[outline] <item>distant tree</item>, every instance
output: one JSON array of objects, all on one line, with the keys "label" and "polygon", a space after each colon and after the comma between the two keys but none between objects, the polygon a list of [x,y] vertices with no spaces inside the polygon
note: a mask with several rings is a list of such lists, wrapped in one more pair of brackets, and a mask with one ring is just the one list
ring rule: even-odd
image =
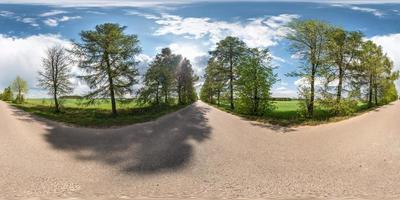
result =
[{"label": "distant tree", "polygon": [[227,81],[229,81],[229,77],[227,76],[228,72],[223,66],[223,64],[218,62],[214,57],[210,57],[212,58],[209,58],[208,63],[206,67],[204,77],[204,81],[200,91],[200,99],[203,101],[210,103],[215,103],[214,99],[216,98],[216,101],[217,105],[220,105],[221,95],[224,91],[224,87],[226,86]]},{"label": "distant tree", "polygon": [[240,64],[237,69],[238,80],[236,82],[236,86],[238,94],[239,100],[238,106],[239,110],[247,114],[256,115],[264,115],[267,111],[271,109],[271,104],[269,100],[270,96],[271,87],[276,81],[276,76],[273,72],[273,68],[271,64],[272,59],[269,53],[268,49],[260,50],[255,48],[253,49],[249,49],[246,54],[242,59]]},{"label": "distant tree", "polygon": [[367,41],[363,43],[359,66],[357,69],[358,76],[357,77],[359,83],[367,88],[367,93],[368,105],[371,106],[373,105],[374,99],[377,100],[376,92],[378,77],[383,69],[382,66],[382,58],[383,54],[381,48],[377,45],[371,41]]},{"label": "distant tree", "polygon": [[240,60],[243,55],[246,48],[246,44],[237,37],[228,36],[224,39],[220,41],[215,45],[217,45],[216,49],[210,52],[210,53],[217,61],[223,65],[223,67],[227,69],[229,82],[229,93],[230,107],[233,111],[234,107],[234,81],[236,78],[236,69],[239,64]]},{"label": "distant tree", "polygon": [[305,79],[309,87],[303,86],[301,89],[305,99],[308,117],[313,117],[314,113],[315,88],[315,84],[316,78],[320,75],[322,68],[325,64],[326,60],[326,54],[327,34],[331,27],[325,23],[319,21],[313,20],[298,20],[289,24],[289,28],[293,31],[286,37],[291,43],[290,47],[291,51],[303,61],[304,65],[299,68],[299,70],[288,74],[290,76],[300,77]]},{"label": "distant tree", "polygon": [[376,96],[375,100],[375,104],[378,104],[378,97],[379,99],[379,103],[385,104],[389,103],[398,99],[398,94],[396,89],[395,82],[399,77],[399,71],[394,71],[393,68],[394,68],[393,63],[385,54],[382,59],[383,70],[379,80],[377,82],[375,89]]},{"label": "distant tree", "polygon": [[190,61],[185,58],[184,58],[177,67],[175,73],[177,90],[178,98],[178,103],[183,104],[187,104],[195,101],[197,98],[196,92],[194,86],[194,82],[198,80],[198,77],[194,75],[194,73]]},{"label": "distant tree", "polygon": [[52,96],[55,104],[55,111],[58,112],[60,111],[59,105],[59,101],[58,99],[60,95],[65,95],[69,94],[73,91],[70,80],[71,76],[71,71],[69,65],[71,60],[68,55],[66,50],[61,46],[56,45],[46,50],[46,57],[43,58],[42,63],[42,71],[39,72],[39,87],[47,90],[48,94]]},{"label": "distant tree", "polygon": [[83,31],[80,34],[82,43],[75,42],[72,52],[79,58],[79,67],[87,74],[80,76],[88,85],[92,91],[85,96],[90,99],[111,97],[112,114],[117,115],[116,101],[116,97],[121,97],[127,94],[133,94],[133,85],[137,83],[136,77],[139,73],[135,67],[138,63],[134,58],[142,51],[138,44],[139,41],[136,35],[126,35],[123,31],[127,28],[118,24],[110,23],[104,23],[106,24],[96,25],[95,30]]},{"label": "distant tree", "polygon": [[12,101],[13,99],[13,93],[10,86],[6,88],[5,88],[3,93],[2,94],[2,100],[5,101]]},{"label": "distant tree", "polygon": [[12,91],[17,94],[15,100],[15,102],[19,104],[19,103],[23,103],[25,98],[24,99],[24,95],[28,92],[28,85],[26,81],[21,78],[22,77],[17,76],[15,80],[12,82],[11,87]]},{"label": "distant tree", "polygon": [[182,59],[182,56],[173,54],[169,48],[165,48],[161,50],[161,53],[157,54],[154,60],[150,64],[149,68],[144,76],[144,86],[139,92],[139,100],[142,102],[150,102],[156,104],[161,104],[161,97],[164,96],[164,103],[168,103],[168,99],[171,95],[175,87],[176,82],[175,75],[175,71],[178,65]]}]

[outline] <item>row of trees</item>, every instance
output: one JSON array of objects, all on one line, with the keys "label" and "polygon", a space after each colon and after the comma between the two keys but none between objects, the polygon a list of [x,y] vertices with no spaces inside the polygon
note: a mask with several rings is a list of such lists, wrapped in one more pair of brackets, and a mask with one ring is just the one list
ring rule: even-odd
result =
[{"label": "row of trees", "polygon": [[[393,62],[382,52],[382,48],[371,41],[364,41],[362,32],[352,32],[320,21],[312,20],[305,20],[303,21],[295,21],[288,25],[293,31],[286,37],[291,43],[290,48],[293,54],[303,61],[303,65],[293,72],[287,75],[303,78],[301,79],[306,83],[299,88],[300,97],[305,100],[304,105],[306,109],[306,113],[309,117],[313,117],[314,111],[315,99],[318,99],[322,105],[329,108],[336,114],[345,114],[352,112],[351,108],[355,108],[356,103],[361,100],[367,100],[369,106],[384,104],[397,99],[397,93],[394,82],[399,76],[399,72],[393,72]],[[319,86],[315,83],[319,81]]]},{"label": "row of trees", "polygon": [[194,74],[190,61],[180,55],[173,54],[169,48],[163,48],[151,63],[144,77],[144,87],[140,91],[139,101],[147,103],[148,102],[155,104],[165,103],[169,103],[169,98],[175,95],[178,97],[178,103],[185,104],[196,101],[197,97],[194,86],[194,82],[198,79]]},{"label": "row of trees", "polygon": [[23,103],[25,100],[25,95],[27,94],[28,90],[28,85],[26,81],[21,78],[22,77],[17,76],[13,82],[12,81],[11,85],[4,89],[3,93],[0,93],[0,99],[6,101],[12,101],[19,104],[19,103]]},{"label": "row of trees", "polygon": [[[271,64],[271,58],[268,49],[248,48],[245,43],[238,38],[229,36],[217,43],[216,49],[210,52],[211,57],[208,62],[205,75],[205,81],[200,92],[200,97],[203,101],[220,104],[221,99],[221,95],[228,97],[231,110],[235,109],[235,97],[237,97],[238,110],[247,114],[260,115],[264,114],[268,110],[272,108],[269,102],[270,96],[270,90],[276,79],[276,74],[273,73],[273,68]],[[226,91],[229,94],[225,95]]]},{"label": "row of trees", "polygon": [[[399,72],[393,72],[393,62],[382,52],[382,48],[371,41],[364,41],[362,32],[353,32],[322,22],[314,20],[299,20],[288,24],[291,31],[287,38],[291,43],[290,48],[291,52],[302,61],[298,69],[286,75],[300,77],[303,83],[299,88],[299,98],[303,99],[302,108],[308,117],[314,117],[314,109],[316,100],[322,106],[329,109],[334,115],[343,115],[354,112],[359,101],[367,101],[369,106],[388,103],[397,99],[397,93],[394,82],[399,78]],[[238,38],[228,37],[218,43],[216,49],[210,52],[211,57],[206,68],[205,81],[200,94],[201,99],[207,102],[220,104],[221,97],[227,97],[231,110],[235,109],[235,102],[239,106],[238,110],[247,114],[260,115],[265,114],[271,108],[270,97],[270,90],[276,79],[271,62],[271,57],[266,49],[252,49],[247,47],[245,43]]]},{"label": "row of trees", "polygon": [[[73,42],[73,49],[67,50],[60,46],[56,46],[49,48],[43,61],[43,68],[39,75],[39,86],[47,90],[54,100],[56,113],[60,111],[58,99],[60,95],[70,94],[73,90],[70,80],[72,76],[71,73],[71,64],[76,63],[82,72],[78,77],[86,82],[90,89],[89,93],[85,97],[93,102],[99,99],[110,99],[111,103],[112,113],[117,115],[116,101],[124,99],[124,97],[134,95],[134,85],[139,82],[136,57],[141,51],[137,36],[124,34],[125,27],[112,23],[104,23],[106,24],[97,25],[94,30],[84,31],[80,32],[81,42]],[[196,96],[194,88],[194,81],[198,80],[194,75],[190,61],[180,55],[172,54],[171,49],[165,48],[161,53],[157,55],[146,74],[143,82],[144,86],[139,92],[139,100],[143,103],[152,103],[156,104],[172,102],[171,98],[178,97],[178,102],[182,104],[186,104],[196,100]],[[163,102],[159,99],[162,95],[165,97]]]}]

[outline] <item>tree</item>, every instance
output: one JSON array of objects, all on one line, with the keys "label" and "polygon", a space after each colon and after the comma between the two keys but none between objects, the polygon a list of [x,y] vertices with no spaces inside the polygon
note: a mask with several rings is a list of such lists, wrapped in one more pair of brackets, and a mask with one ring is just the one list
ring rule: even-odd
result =
[{"label": "tree", "polygon": [[46,50],[46,57],[44,57],[42,61],[42,65],[43,69],[39,73],[39,87],[47,90],[48,94],[52,96],[55,104],[55,111],[60,112],[58,96],[63,95],[69,94],[73,91],[70,80],[71,77],[69,65],[70,63],[70,59],[68,55],[66,50],[61,46],[56,45]]},{"label": "tree", "polygon": [[213,98],[216,94],[217,101],[217,105],[220,105],[220,100],[221,94],[227,81],[227,71],[223,66],[222,64],[217,61],[214,57],[211,57],[208,62],[208,64],[205,70],[205,77],[204,75],[205,80],[203,86],[201,90],[201,94],[202,100],[208,102],[213,103]]},{"label": "tree", "polygon": [[11,87],[12,91],[14,91],[17,95],[15,101],[17,103],[23,103],[24,101],[24,96],[28,91],[28,85],[26,81],[21,78],[22,77],[17,76],[15,80],[12,82]]},{"label": "tree", "polygon": [[13,99],[13,95],[10,85],[9,87],[5,88],[3,93],[2,94],[2,100],[7,101],[12,101]]},{"label": "tree", "polygon": [[382,70],[382,58],[383,54],[381,48],[371,41],[367,41],[363,43],[359,66],[357,70],[359,76],[357,76],[359,84],[367,86],[368,105],[371,107],[373,104],[375,94],[376,105],[377,103],[377,84],[378,76]]},{"label": "tree", "polygon": [[176,83],[175,76],[175,71],[178,65],[182,61],[182,56],[173,54],[169,48],[165,48],[161,50],[161,53],[157,54],[155,58],[151,63],[144,77],[144,86],[139,92],[140,95],[139,100],[142,102],[151,102],[157,104],[161,104],[161,97],[164,96],[164,102],[168,104],[168,97],[170,97]]},{"label": "tree", "polygon": [[210,52],[210,53],[217,61],[223,65],[223,67],[227,69],[228,73],[229,82],[230,102],[230,107],[233,111],[234,107],[234,81],[236,78],[236,69],[239,63],[241,58],[243,55],[246,48],[246,44],[237,37],[228,36],[224,39],[218,42],[216,49]]},{"label": "tree", "polygon": [[291,33],[287,35],[287,39],[291,42],[290,48],[292,52],[302,60],[304,64],[299,70],[288,74],[289,76],[293,76],[305,78],[305,79],[309,85],[309,88],[303,88],[306,93],[305,97],[308,117],[313,117],[314,111],[315,89],[315,82],[316,78],[320,75],[322,68],[326,61],[326,55],[327,33],[330,29],[329,25],[325,23],[319,21],[313,20],[298,20],[289,24],[289,28],[293,29]]},{"label": "tree", "polygon": [[135,67],[138,63],[134,58],[142,51],[138,44],[139,41],[136,35],[128,35],[124,33],[125,27],[118,24],[110,23],[104,23],[106,24],[96,25],[95,30],[83,31],[80,34],[82,43],[75,42],[72,52],[78,57],[79,61],[78,65],[86,74],[80,77],[86,82],[92,91],[86,95],[86,97],[93,100],[96,98],[111,98],[112,114],[117,115],[116,102],[116,97],[123,97],[124,95],[133,93],[133,85],[137,83],[136,77],[139,73]]},{"label": "tree", "polygon": [[358,58],[361,49],[362,41],[363,36],[361,32],[349,32],[344,30],[340,28],[332,28],[328,33],[327,49],[328,59],[333,63],[333,67],[330,65],[327,66],[328,75],[327,79],[332,79],[328,81],[338,81],[336,92],[336,103],[340,104],[342,97],[344,82],[351,79],[351,73],[354,68],[354,64]]},{"label": "tree", "polygon": [[185,58],[184,58],[177,67],[175,72],[178,97],[178,103],[183,104],[187,104],[196,101],[197,97],[194,86],[194,82],[199,78],[195,76],[192,67],[189,60]]},{"label": "tree", "polygon": [[239,102],[238,106],[241,111],[247,114],[258,115],[262,115],[266,113],[271,107],[269,100],[270,94],[270,90],[272,86],[276,80],[276,76],[273,72],[273,68],[271,64],[272,59],[269,53],[268,49],[260,50],[256,48],[248,50],[246,54],[242,59],[240,64],[237,70],[238,79],[236,82],[236,87],[238,92]]}]

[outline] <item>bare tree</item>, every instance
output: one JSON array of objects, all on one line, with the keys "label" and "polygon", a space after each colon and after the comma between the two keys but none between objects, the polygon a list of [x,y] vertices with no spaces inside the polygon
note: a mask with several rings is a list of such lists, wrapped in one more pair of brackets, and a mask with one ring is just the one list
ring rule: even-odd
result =
[{"label": "bare tree", "polygon": [[39,87],[48,90],[48,94],[52,96],[54,100],[55,107],[55,111],[58,112],[60,111],[58,97],[61,95],[72,93],[73,89],[70,81],[71,75],[71,71],[69,66],[70,62],[70,59],[66,50],[60,45],[56,45],[48,49],[46,53],[46,57],[44,57],[42,61],[42,65],[43,69],[39,73]]}]

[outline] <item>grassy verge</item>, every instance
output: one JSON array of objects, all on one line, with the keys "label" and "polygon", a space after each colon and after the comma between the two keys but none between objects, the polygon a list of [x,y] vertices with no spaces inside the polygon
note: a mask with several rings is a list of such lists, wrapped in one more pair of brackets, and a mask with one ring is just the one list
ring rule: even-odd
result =
[{"label": "grassy verge", "polygon": [[150,121],[155,119],[168,113],[173,112],[185,107],[185,105],[171,105],[149,106],[151,105],[140,106],[134,102],[126,103],[119,103],[117,107],[118,109],[118,116],[113,116],[110,110],[111,106],[108,102],[102,101],[94,105],[87,106],[81,103],[82,101],[69,99],[64,102],[62,112],[58,113],[55,113],[50,99],[29,99],[23,104],[11,104],[14,106],[29,113],[48,119],[69,124],[85,127],[109,127],[126,125],[143,122]]},{"label": "grassy verge", "polygon": [[313,120],[302,116],[299,111],[299,101],[295,100],[289,101],[274,101],[273,103],[276,108],[265,116],[255,116],[238,113],[238,112],[229,108],[229,103],[224,101],[219,104],[221,105],[209,104],[219,109],[239,116],[250,120],[277,125],[286,126],[288,127],[304,125],[317,125],[326,123],[339,121],[350,118],[371,110],[375,108],[368,108],[367,104],[363,103],[359,103],[356,108],[357,112],[347,116],[334,116],[326,109],[316,106]]}]

